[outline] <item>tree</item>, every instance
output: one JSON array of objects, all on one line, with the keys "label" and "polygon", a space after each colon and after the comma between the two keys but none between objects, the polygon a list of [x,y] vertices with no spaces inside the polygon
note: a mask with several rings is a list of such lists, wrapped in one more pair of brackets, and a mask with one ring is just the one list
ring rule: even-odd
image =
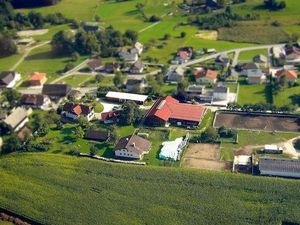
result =
[{"label": "tree", "polygon": [[94,146],[94,145],[90,147],[90,155],[92,156],[96,155],[97,151],[98,150],[96,146]]},{"label": "tree", "polygon": [[71,59],[74,63],[75,62],[79,59],[80,56],[78,52],[73,52],[71,55]]},{"label": "tree", "polygon": [[181,38],[187,37],[185,36],[187,35],[186,32],[181,32],[180,35]]},{"label": "tree", "polygon": [[11,108],[13,108],[19,105],[21,97],[21,94],[17,91],[14,89],[6,89],[2,94],[4,98],[4,100],[8,102],[9,103]]},{"label": "tree", "polygon": [[17,53],[17,47],[11,37],[7,35],[0,33],[0,57],[4,57]]},{"label": "tree", "polygon": [[117,140],[116,126],[114,125],[108,127],[109,137],[109,141],[114,144],[115,144],[115,143]]},{"label": "tree", "polygon": [[200,136],[200,141],[204,143],[211,143],[215,142],[218,138],[218,134],[216,130],[217,129],[215,129],[211,127],[207,128]]},{"label": "tree", "polygon": [[76,136],[78,139],[82,139],[83,138],[85,133],[83,129],[82,130],[81,126],[77,126],[74,132]]},{"label": "tree", "polygon": [[124,125],[136,124],[141,120],[143,116],[143,112],[139,109],[139,107],[135,102],[131,101],[128,101],[124,103],[123,107],[123,111],[121,114],[120,119],[120,123]]},{"label": "tree", "polygon": [[87,130],[90,126],[90,122],[85,118],[81,116],[78,118],[78,122],[79,126],[80,127],[84,130]]},{"label": "tree", "polygon": [[10,135],[8,139],[4,142],[4,144],[2,148],[2,152],[0,153],[9,153],[19,151],[22,149],[22,144],[20,140],[16,134],[14,133]]},{"label": "tree", "polygon": [[128,44],[132,44],[132,45],[136,43],[138,39],[138,33],[136,31],[132,30],[126,30],[124,36],[124,37],[127,41]]},{"label": "tree", "polygon": [[51,42],[53,51],[59,54],[71,54],[73,51],[74,53],[74,35],[72,32],[68,31],[60,31],[54,35]]},{"label": "tree", "polygon": [[117,71],[113,79],[113,83],[114,81],[115,86],[119,88],[123,86],[124,84],[125,77],[123,75],[120,71]]},{"label": "tree", "polygon": [[184,81],[180,82],[177,85],[177,92],[176,97],[177,95],[178,100],[183,101],[185,101],[187,97],[186,90],[186,89],[188,85],[188,83]]},{"label": "tree", "polygon": [[29,21],[33,26],[35,29],[42,28],[43,28],[44,24],[44,20],[42,14],[38,12],[31,11],[30,13],[29,11],[28,17]]}]

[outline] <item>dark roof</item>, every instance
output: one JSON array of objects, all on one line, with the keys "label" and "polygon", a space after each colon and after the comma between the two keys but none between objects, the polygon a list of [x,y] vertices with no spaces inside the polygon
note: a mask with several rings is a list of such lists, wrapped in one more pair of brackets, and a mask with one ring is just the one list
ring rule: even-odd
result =
[{"label": "dark roof", "polygon": [[86,132],[85,139],[96,141],[98,141],[102,142],[107,140],[109,136],[109,135],[107,131],[103,131],[92,129],[90,129]]},{"label": "dark roof", "polygon": [[44,95],[36,94],[26,94],[22,95],[22,96],[20,101],[22,105],[27,105],[38,106],[42,106],[44,102],[44,97],[45,97]]},{"label": "dark roof", "polygon": [[142,154],[149,151],[151,147],[151,142],[147,140],[136,135],[132,135],[128,136],[121,138],[115,147],[115,150],[127,149],[128,151],[132,151],[138,153],[138,154]]},{"label": "dark roof", "polygon": [[0,76],[0,85],[7,85],[14,80],[15,76],[15,72],[11,71],[5,71],[1,73]]},{"label": "dark roof", "polygon": [[253,59],[254,62],[267,62],[268,61],[267,57],[261,54],[254,56]]},{"label": "dark roof", "polygon": [[104,122],[109,120],[116,121],[118,121],[116,120],[120,117],[120,113],[122,112],[118,111],[109,111],[111,112],[107,112],[101,113],[101,121]]},{"label": "dark roof", "polygon": [[257,64],[253,63],[245,63],[247,64],[243,64],[242,68],[246,70],[252,70],[259,69],[259,66]]},{"label": "dark roof", "polygon": [[142,69],[144,66],[143,62],[140,60],[139,60],[135,62],[132,66],[133,69]]},{"label": "dark roof", "polygon": [[128,79],[126,83],[126,85],[138,85],[142,83],[142,80],[134,79]]},{"label": "dark roof", "polygon": [[228,89],[227,87],[221,86],[215,86],[213,92],[216,93],[227,93]]},{"label": "dark roof", "polygon": [[46,84],[43,86],[42,93],[42,94],[54,97],[64,97],[68,95],[71,90],[70,86],[66,84]]},{"label": "dark roof", "polygon": [[260,158],[259,161],[259,169],[265,171],[281,172],[294,173],[300,173],[300,160],[294,160],[282,158]]}]

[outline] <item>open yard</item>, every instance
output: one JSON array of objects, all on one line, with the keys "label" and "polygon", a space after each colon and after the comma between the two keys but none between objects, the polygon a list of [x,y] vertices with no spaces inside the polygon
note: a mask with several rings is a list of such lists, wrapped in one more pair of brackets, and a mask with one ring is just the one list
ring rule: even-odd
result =
[{"label": "open yard", "polygon": [[188,148],[185,151],[184,156],[182,159],[181,166],[184,167],[201,169],[222,171],[226,169],[230,169],[230,165],[228,163],[220,161],[220,146],[217,144],[189,144]]},{"label": "open yard", "polygon": [[290,132],[300,132],[300,118],[295,116],[289,116],[285,115],[281,116],[269,115],[249,114],[245,113],[235,113],[217,112],[215,119],[214,127],[219,127],[224,126],[228,128],[237,129],[251,130],[272,131],[277,132],[275,131]]},{"label": "open yard", "polygon": [[266,85],[252,84],[254,85],[246,84],[246,81],[244,81],[240,83],[240,85],[238,97],[238,104],[243,105],[248,104],[265,103],[269,103],[272,101],[272,97],[271,93],[269,89]]},{"label": "open yard", "polygon": [[253,57],[257,55],[261,54],[267,57],[268,57],[268,50],[266,49],[260,49],[260,50],[244,51],[241,52],[239,56],[239,61],[240,63],[247,62],[252,62]]}]

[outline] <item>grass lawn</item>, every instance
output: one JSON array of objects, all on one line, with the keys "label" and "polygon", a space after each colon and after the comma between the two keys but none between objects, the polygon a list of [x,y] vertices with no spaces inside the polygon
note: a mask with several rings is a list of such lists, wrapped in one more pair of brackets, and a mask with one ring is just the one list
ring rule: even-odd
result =
[{"label": "grass lawn", "polygon": [[[68,62],[69,62],[70,58],[65,56],[58,56],[53,53],[51,49],[51,45],[49,44],[33,50],[25,60],[19,66],[16,70],[22,74],[22,80],[24,80],[28,78],[33,72],[43,72],[47,73],[48,80],[47,81],[48,83],[59,77],[65,66]],[[87,57],[81,56],[80,59],[74,64],[78,64],[86,58]]]},{"label": "grass lawn", "polygon": [[228,89],[229,87],[230,93],[236,93],[237,91],[237,84],[225,84],[225,85]]},{"label": "grass lawn", "polygon": [[22,54],[15,54],[13,55],[12,55],[8,57],[0,58],[0,71],[5,71],[10,70],[11,67],[15,65],[22,56]]},{"label": "grass lawn", "polygon": [[257,55],[261,54],[267,57],[268,55],[268,50],[266,49],[260,49],[260,50],[244,51],[240,53],[239,57],[239,61],[243,62],[247,62],[252,61],[253,57]]},{"label": "grass lawn", "polygon": [[0,193],[0,205],[24,215],[31,217],[44,224],[99,224],[99,220],[103,224],[172,224],[177,225],[198,224],[279,224],[283,221],[300,222],[298,195],[300,182],[297,180],[248,176],[221,172],[219,173],[198,170],[120,165],[93,160],[60,155],[37,153],[29,154],[13,154],[0,158],[0,176],[1,180]]},{"label": "grass lawn", "polygon": [[113,77],[109,77],[105,76],[99,83],[94,79],[90,79],[86,81],[79,86],[84,87],[96,87],[100,86],[105,87],[110,86],[114,86],[113,79]]},{"label": "grass lawn", "polygon": [[91,80],[96,76],[93,75],[74,75],[70,76],[64,79],[59,81],[59,83],[65,83],[71,85],[73,87],[79,87],[83,84],[90,81]]},{"label": "grass lawn", "polygon": [[238,144],[228,143],[222,143],[221,146],[221,159],[224,160],[229,161],[233,161],[234,151],[248,145],[256,145],[273,144],[286,141],[287,140],[291,139],[298,136],[297,134],[291,133],[277,133],[267,132],[245,131],[238,131]]},{"label": "grass lawn", "polygon": [[287,88],[286,88],[279,92],[279,94],[273,97],[274,101],[274,104],[277,106],[282,106],[291,104],[300,106],[300,102],[299,98],[300,94],[300,86],[297,87]]},{"label": "grass lawn", "polygon": [[161,90],[163,94],[164,92],[164,95],[172,95],[174,90],[175,92],[177,88],[177,85],[167,84],[163,84],[165,85],[161,86],[160,90]]}]

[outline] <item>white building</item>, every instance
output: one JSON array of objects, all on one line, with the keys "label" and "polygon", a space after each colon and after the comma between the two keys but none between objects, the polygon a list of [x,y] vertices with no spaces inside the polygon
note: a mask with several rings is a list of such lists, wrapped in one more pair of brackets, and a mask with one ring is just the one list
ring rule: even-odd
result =
[{"label": "white building", "polygon": [[82,116],[83,117],[87,119],[89,121],[93,119],[95,115],[94,112],[94,108],[92,107],[81,104],[71,103],[66,103],[63,108],[62,115],[63,116],[67,118],[75,120]]},{"label": "white building", "polygon": [[230,91],[229,88],[222,86],[215,86],[213,92],[213,98],[214,102],[216,100],[228,100],[229,95]]},{"label": "white building", "polygon": [[11,71],[5,71],[0,74],[0,88],[13,88],[16,84],[21,78],[21,74]]},{"label": "white building", "polygon": [[234,156],[233,168],[233,172],[249,172],[251,171],[252,161],[252,157],[249,155],[236,155],[238,156]]},{"label": "white building", "polygon": [[137,103],[138,104],[144,104],[148,97],[147,95],[131,94],[132,93],[116,92],[110,91],[106,94],[106,98],[112,101],[124,102],[127,101],[133,101]]},{"label": "white building", "polygon": [[265,145],[263,151],[264,153],[273,154],[282,154],[283,152],[283,148],[281,147],[276,146],[278,145]]}]

